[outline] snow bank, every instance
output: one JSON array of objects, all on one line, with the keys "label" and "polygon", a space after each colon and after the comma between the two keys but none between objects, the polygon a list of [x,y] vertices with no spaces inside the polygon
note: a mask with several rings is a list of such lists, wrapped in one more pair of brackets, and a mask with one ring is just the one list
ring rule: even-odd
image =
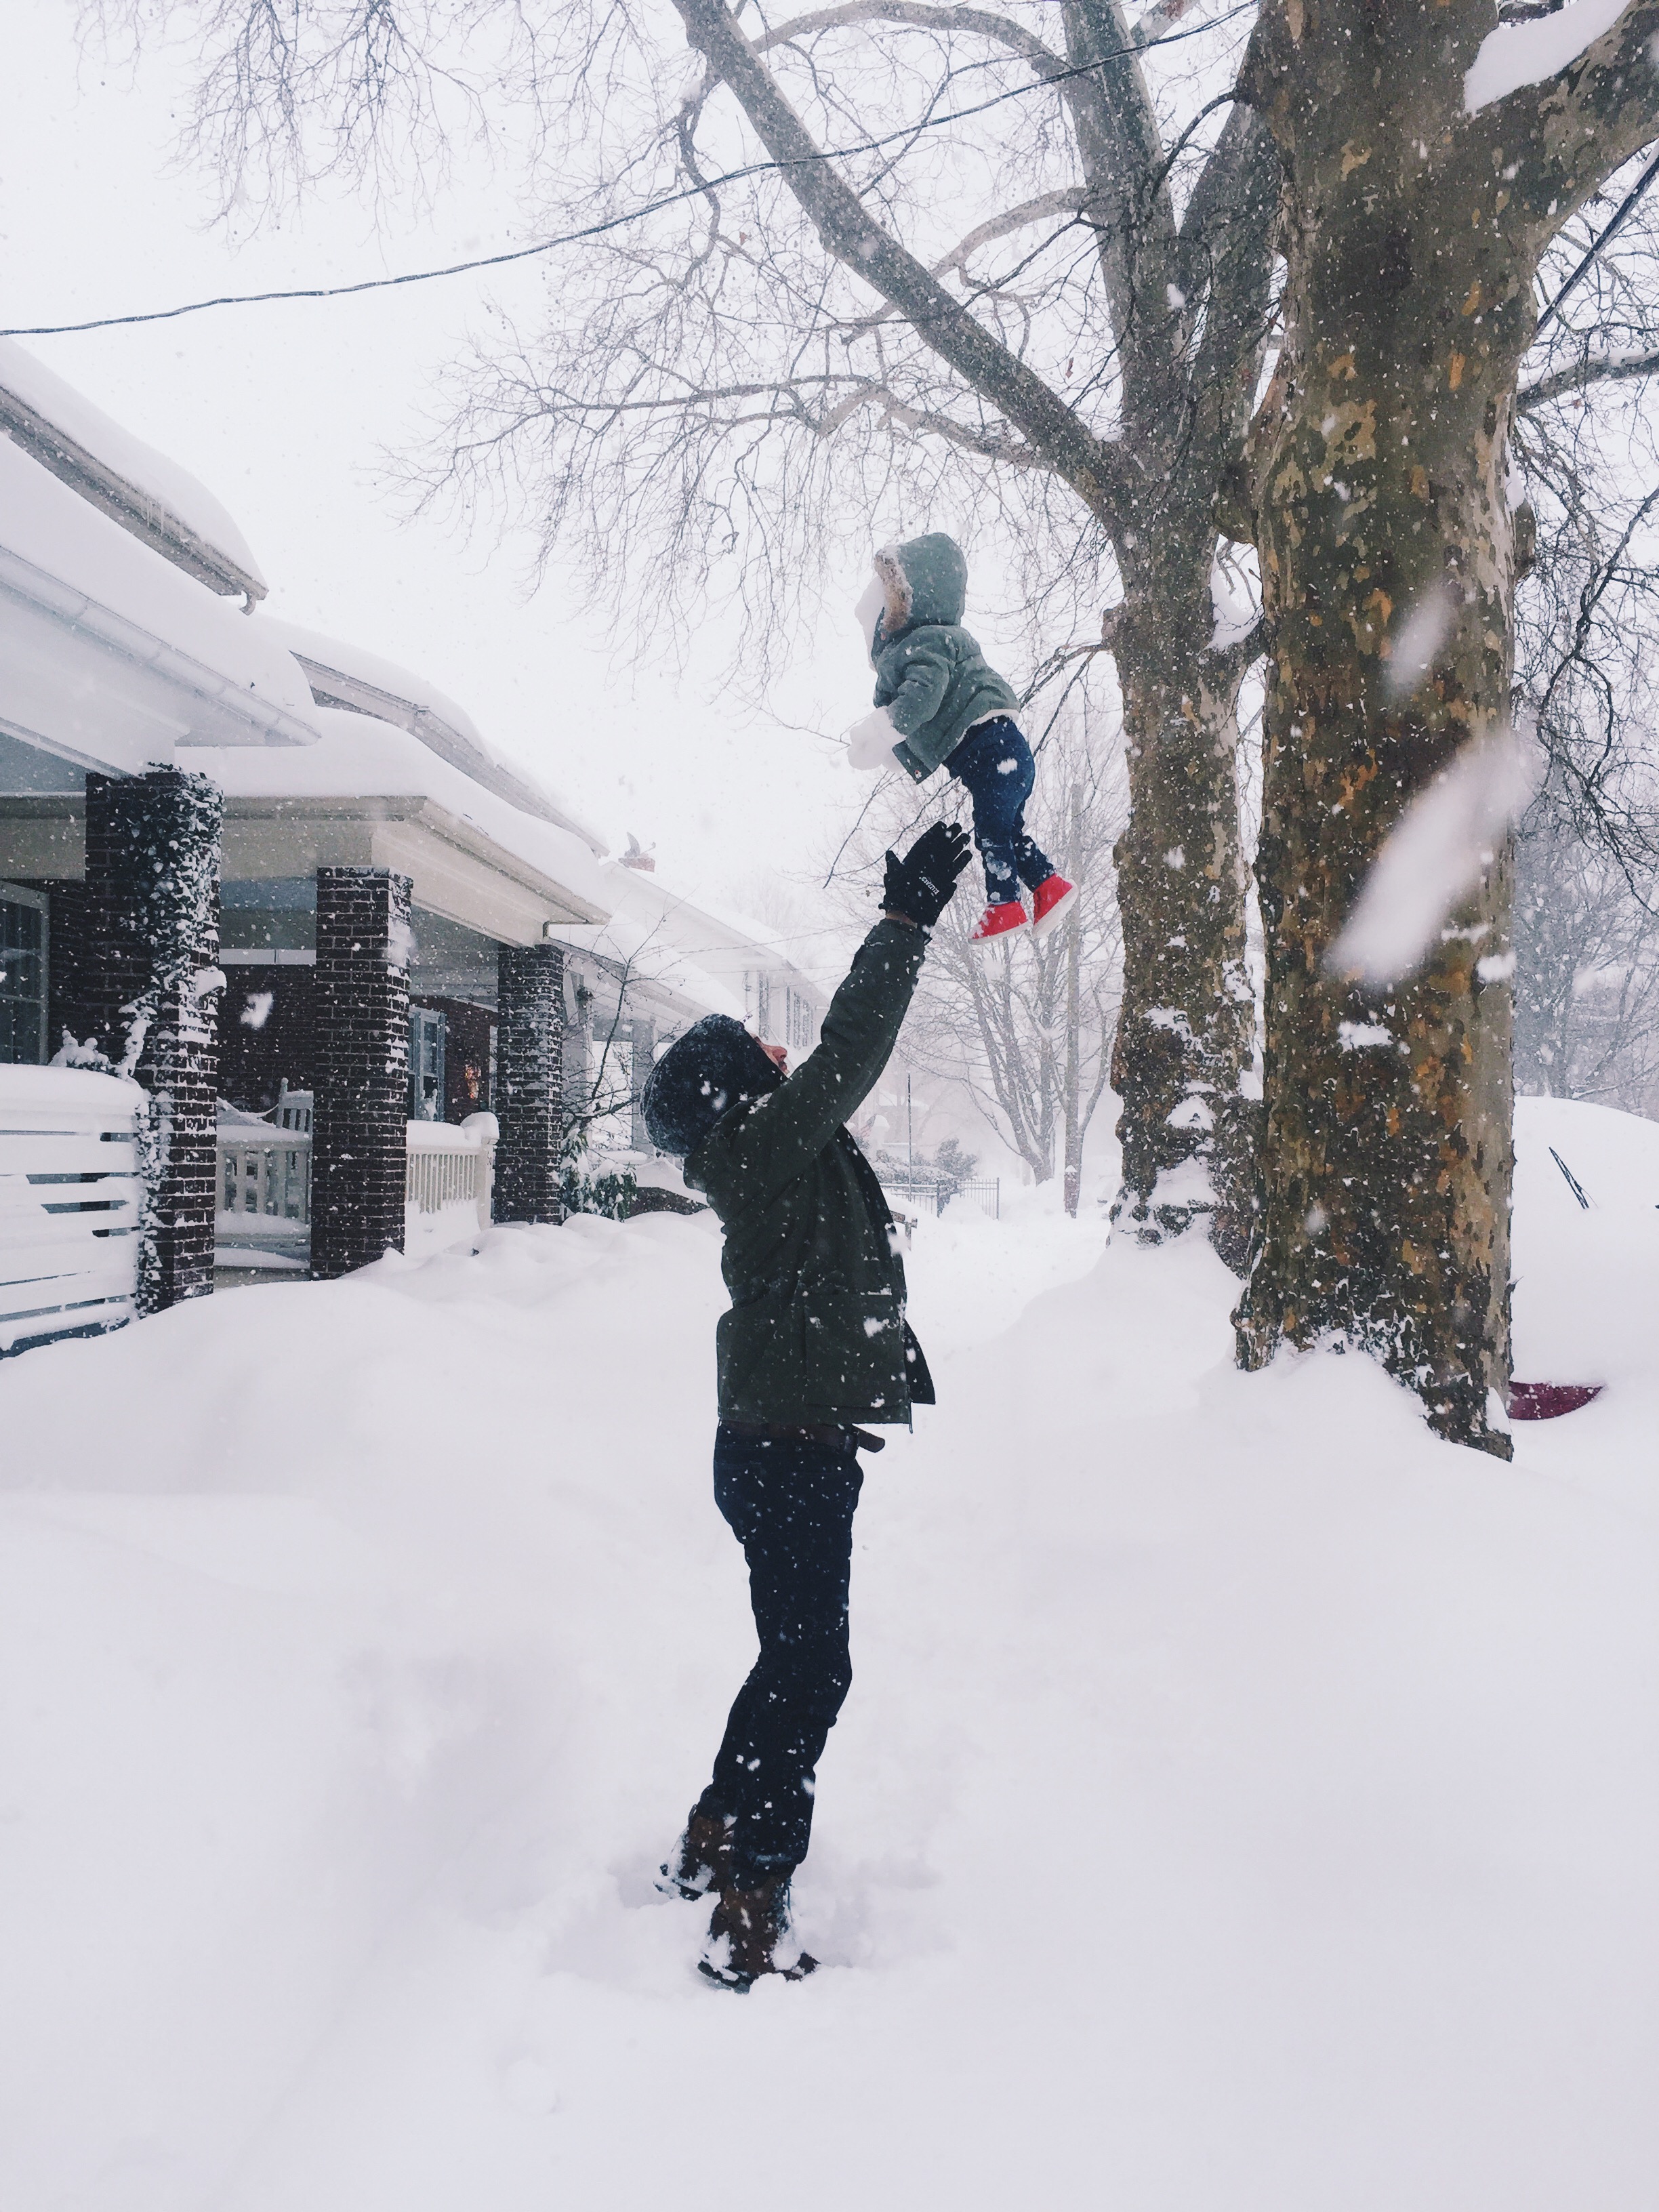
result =
[{"label": "snow bank", "polygon": [[1577,58],[1619,21],[1627,0],[1570,0],[1555,13],[1532,21],[1496,27],[1486,35],[1464,81],[1464,106],[1472,114],[1522,87],[1555,76]]},{"label": "snow bank", "polygon": [[[730,2000],[695,1977],[702,1916],[651,1889],[752,1650],[741,1560],[708,1494],[719,1237],[708,1216],[494,1231],[479,1257],[386,1262],[340,1283],[240,1291],[0,1369],[4,1854],[3,2200],[94,2212],[352,2212],[769,2210],[1156,2207],[1162,2212],[1649,2212],[1656,2170],[1659,1844],[1659,1468],[1626,1505],[1587,1495],[1521,1440],[1513,1468],[1431,1440],[1410,1401],[1364,1359],[1308,1356],[1245,1377],[1231,1366],[1231,1279],[1200,1243],[1149,1255],[1034,1203],[1012,1224],[951,1213],[917,1231],[913,1305],[942,1402],[868,1466],[853,1581],[856,1685],[822,1766],[815,1851],[797,1887],[816,1979]],[[1549,1427],[1568,1451],[1604,1403]]]},{"label": "snow bank", "polygon": [[260,586],[264,580],[244,536],[227,510],[197,479],[169,459],[131,434],[13,340],[0,338],[0,392],[9,393],[125,483],[179,520],[207,546]]},{"label": "snow bank", "polygon": [[62,1109],[94,1115],[148,1113],[149,1095],[136,1083],[112,1074],[57,1066],[0,1063],[0,1109],[10,1114]]}]

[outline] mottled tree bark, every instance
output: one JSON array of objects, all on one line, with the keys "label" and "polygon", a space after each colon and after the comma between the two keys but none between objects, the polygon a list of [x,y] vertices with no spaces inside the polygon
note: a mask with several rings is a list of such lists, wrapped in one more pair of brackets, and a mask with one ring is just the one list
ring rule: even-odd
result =
[{"label": "mottled tree bark", "polygon": [[[1328,954],[1376,855],[1404,809],[1468,744],[1503,730],[1510,714],[1514,536],[1504,486],[1517,369],[1534,328],[1534,273],[1548,238],[1599,180],[1652,135],[1659,82],[1645,60],[1654,11],[1635,8],[1571,69],[1470,116],[1463,112],[1463,76],[1497,18],[1489,0],[1373,7],[1346,0],[1273,0],[1256,33],[1244,85],[1273,127],[1284,163],[1287,281],[1284,350],[1256,430],[1252,476],[1271,652],[1260,879],[1267,962],[1261,1203],[1238,1323],[1240,1360],[1260,1366],[1280,1343],[1346,1342],[1370,1351],[1419,1394],[1440,1434],[1508,1455],[1496,1401],[1507,1386],[1510,1107],[1510,865],[1500,850],[1419,972],[1382,994],[1364,994],[1328,971]],[[1440,639],[1417,680],[1396,655],[1407,623],[1433,610]]]}]

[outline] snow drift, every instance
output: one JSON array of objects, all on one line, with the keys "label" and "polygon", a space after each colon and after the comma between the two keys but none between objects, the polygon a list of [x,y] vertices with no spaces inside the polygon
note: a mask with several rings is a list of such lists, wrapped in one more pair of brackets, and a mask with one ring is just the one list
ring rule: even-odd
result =
[{"label": "snow drift", "polygon": [[[802,1934],[826,1966],[810,1984],[726,1998],[696,1980],[700,1915],[650,1889],[752,1652],[740,1560],[708,1495],[718,1241],[706,1217],[495,1231],[480,1257],[387,1262],[341,1283],[242,1291],[0,1369],[3,1904],[8,1993],[0,2197],[88,2212],[535,2212],[1030,2206],[1193,2212],[1649,2212],[1658,2162],[1659,1976],[1656,1389],[1651,1332],[1589,1411],[1522,1436],[1513,1468],[1431,1439],[1410,1401],[1363,1358],[1300,1357],[1246,1377],[1230,1365],[1232,1281],[1200,1243],[1148,1255],[1027,1205],[1012,1220],[924,1223],[911,1261],[915,1318],[941,1383],[939,1411],[870,1465],[854,1568],[855,1686],[822,1767],[816,1849],[799,1885]],[[1650,1316],[1659,1274],[1631,1247],[1623,1293]]]}]

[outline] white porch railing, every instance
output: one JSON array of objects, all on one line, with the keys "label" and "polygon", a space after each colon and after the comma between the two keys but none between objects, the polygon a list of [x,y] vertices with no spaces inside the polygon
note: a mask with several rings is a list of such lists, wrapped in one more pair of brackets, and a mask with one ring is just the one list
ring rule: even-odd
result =
[{"label": "white porch railing", "polygon": [[491,1113],[475,1113],[459,1126],[415,1121],[407,1123],[406,1250],[435,1249],[489,1226],[498,1122]]},{"label": "white porch railing", "polygon": [[308,1133],[269,1130],[262,1136],[238,1126],[221,1125],[216,1134],[220,1175],[218,1211],[222,1225],[230,1225],[227,1217],[248,1231],[288,1235],[309,1224],[312,1139]]},{"label": "white porch railing", "polygon": [[[313,1138],[307,1127],[274,1127],[262,1118],[222,1109],[217,1132],[219,1182],[215,1242],[222,1253],[258,1252],[304,1260],[309,1250]],[[415,1121],[406,1124],[406,1249],[431,1253],[470,1237],[489,1225],[498,1124],[494,1115],[471,1115],[460,1127]],[[293,1093],[286,1097],[291,1122],[310,1121],[308,1094]]]},{"label": "white porch railing", "polygon": [[106,1075],[69,1069],[6,1066],[0,1068],[0,1355],[52,1338],[110,1330],[133,1318],[137,1275],[142,1189],[139,1134],[147,1104],[135,1085]]}]

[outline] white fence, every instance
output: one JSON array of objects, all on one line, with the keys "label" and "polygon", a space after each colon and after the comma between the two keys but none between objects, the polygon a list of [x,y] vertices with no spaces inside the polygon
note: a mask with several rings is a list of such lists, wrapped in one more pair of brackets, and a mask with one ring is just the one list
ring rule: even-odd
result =
[{"label": "white fence", "polygon": [[1000,1219],[1000,1179],[966,1182],[954,1186],[929,1181],[908,1181],[902,1176],[884,1175],[882,1179],[884,1188],[894,1208],[935,1218],[941,1217],[953,1200],[961,1200],[993,1220]]},{"label": "white fence", "polygon": [[132,1319],[137,1279],[142,1200],[140,1133],[149,1103],[136,1085],[110,1076],[70,1069],[6,1066],[0,1068],[0,1355],[59,1336],[101,1333]]},{"label": "white fence", "polygon": [[217,1133],[220,1185],[217,1211],[251,1229],[287,1233],[310,1223],[311,1137],[288,1132],[269,1132],[263,1137],[222,1126]]},{"label": "white fence", "polygon": [[471,1114],[460,1126],[416,1121],[407,1124],[406,1250],[411,1254],[443,1249],[489,1226],[495,1154],[500,1127],[493,1114]]},{"label": "white fence", "polygon": [[[309,1252],[313,1143],[308,1094],[293,1093],[283,1101],[290,1126],[277,1127],[260,1118],[222,1108],[217,1132],[219,1188],[215,1241],[223,1265],[303,1263]],[[489,1224],[498,1127],[495,1115],[471,1115],[460,1127],[422,1121],[407,1123],[406,1250],[429,1254],[469,1238]]]},{"label": "white fence", "polygon": [[216,1133],[218,1185],[215,1230],[216,1264],[302,1273],[309,1258],[312,1143],[307,1115],[301,1126],[286,1115],[282,1126],[273,1126],[274,1119],[240,1112],[221,1103]]}]

